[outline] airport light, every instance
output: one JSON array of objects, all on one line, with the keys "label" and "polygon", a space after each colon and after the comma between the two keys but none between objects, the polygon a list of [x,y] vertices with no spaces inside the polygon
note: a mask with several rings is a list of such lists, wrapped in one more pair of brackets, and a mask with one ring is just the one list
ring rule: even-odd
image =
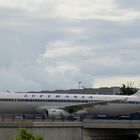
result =
[{"label": "airport light", "polygon": [[81,86],[85,91],[86,87],[82,86]]},{"label": "airport light", "polygon": [[81,84],[83,82],[78,82],[78,86],[80,90]]}]

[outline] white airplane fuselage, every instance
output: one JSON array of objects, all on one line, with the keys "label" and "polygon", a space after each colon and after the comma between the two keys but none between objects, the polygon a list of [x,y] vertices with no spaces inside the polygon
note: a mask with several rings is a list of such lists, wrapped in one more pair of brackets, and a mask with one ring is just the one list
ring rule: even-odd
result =
[{"label": "white airplane fuselage", "polygon": [[31,114],[42,113],[46,110],[53,109],[58,109],[65,110],[65,107],[87,104],[91,104],[94,106],[85,106],[82,110],[90,111],[95,114],[105,114],[116,115],[130,113],[140,111],[140,97],[134,95],[130,96],[114,95],[100,95],[70,94],[53,94],[49,93],[45,94],[41,93],[0,93],[0,114],[4,113],[9,114],[9,113],[14,114]]}]

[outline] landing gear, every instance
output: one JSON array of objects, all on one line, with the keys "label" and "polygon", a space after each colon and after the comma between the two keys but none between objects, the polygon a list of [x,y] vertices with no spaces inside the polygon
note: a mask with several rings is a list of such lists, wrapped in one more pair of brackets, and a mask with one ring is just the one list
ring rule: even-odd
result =
[{"label": "landing gear", "polygon": [[68,120],[71,121],[75,120],[74,119],[74,117],[75,116],[72,115],[68,116]]},{"label": "landing gear", "polygon": [[47,119],[49,117],[48,114],[48,110],[44,110],[43,112],[44,116],[44,119]]},{"label": "landing gear", "polygon": [[84,113],[85,114],[80,114],[79,119],[81,121],[82,121],[86,118],[86,114]]},{"label": "landing gear", "polygon": [[65,119],[65,118],[63,114],[62,113],[60,118],[63,122]]}]

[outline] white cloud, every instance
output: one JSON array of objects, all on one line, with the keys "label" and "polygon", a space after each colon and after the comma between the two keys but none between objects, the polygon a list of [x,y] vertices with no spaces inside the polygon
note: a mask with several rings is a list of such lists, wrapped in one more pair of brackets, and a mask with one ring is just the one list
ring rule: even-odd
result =
[{"label": "white cloud", "polygon": [[72,56],[75,54],[89,55],[92,52],[93,48],[90,48],[86,46],[81,46],[77,45],[72,42],[62,41],[58,41],[49,43],[46,47],[46,52],[40,56],[44,57],[42,58],[51,58],[60,57],[67,56],[71,57]]},{"label": "white cloud", "polygon": [[37,89],[36,90],[41,88],[39,84],[32,79],[29,79],[24,76],[24,74],[17,70],[7,69],[3,69],[5,68],[1,69],[0,70],[0,79],[1,77],[0,84],[0,90],[3,91],[1,90],[6,91],[6,90],[17,91],[22,91],[29,90],[33,87],[35,88],[33,89]]},{"label": "white cloud", "polygon": [[[123,76],[128,74],[133,75],[135,72],[136,76],[139,72],[137,71],[140,66],[138,63],[139,54],[136,58],[134,55],[138,49],[137,48],[134,52],[132,47],[119,47],[119,49],[115,48],[114,52],[112,47],[100,46],[93,46],[95,47],[83,45],[79,46],[80,45],[73,42],[59,41],[55,41],[57,42],[51,42],[47,45],[47,49],[46,50],[39,58],[39,62],[44,64],[44,67],[46,64],[46,69],[50,72],[56,73],[55,72],[55,71],[60,73],[63,74],[67,73],[67,71],[72,71],[70,72],[76,73],[78,72],[84,75],[90,75],[93,81],[97,78],[101,76],[105,76],[105,75],[109,77],[113,75]],[[134,68],[136,69],[132,71],[133,67]],[[128,57],[133,56],[130,58]]]},{"label": "white cloud", "polygon": [[72,73],[70,74],[74,73],[78,73],[79,71],[78,67],[73,64],[64,62],[56,62],[56,63],[54,66],[53,64],[47,65],[45,69],[49,74],[50,75],[51,74],[52,75],[56,74],[55,75],[58,73],[62,75],[62,77],[65,76],[65,75],[68,71],[69,74]]},{"label": "white cloud", "polygon": [[67,42],[62,42],[58,41],[58,42],[51,43],[46,47],[47,49],[45,53],[46,54],[41,55],[45,58],[58,57],[62,56],[66,56],[73,53],[74,51],[75,53],[75,49],[72,45],[71,47],[72,44]]},{"label": "white cloud", "polygon": [[24,10],[28,12],[34,12],[38,11],[40,7],[44,1],[45,0],[11,0],[13,1],[9,0],[6,0],[2,1],[4,0],[0,0],[0,7],[7,8],[20,9]]},{"label": "white cloud", "polygon": [[[3,0],[5,1],[0,0],[0,80],[0,89],[6,89],[8,88],[17,90],[40,89],[73,88],[80,80],[87,87],[91,87],[95,80],[96,81],[95,85],[101,86],[108,82],[107,86],[122,82],[133,77],[139,77],[139,73],[140,65],[139,61],[140,57],[139,53],[140,51],[139,19],[140,15],[139,9],[134,7],[130,8],[120,7],[116,0],[58,0],[60,1],[52,0]],[[119,80],[122,77],[124,81]],[[103,80],[103,83],[98,80]],[[119,81],[117,82],[110,82],[112,81]],[[119,79],[114,79],[118,77]],[[110,79],[108,81],[104,80]],[[134,78],[134,80],[138,80]]]},{"label": "white cloud", "polygon": [[86,29],[77,27],[66,26],[68,27],[64,27],[60,30],[63,30],[65,32],[72,33],[78,35],[82,35],[83,33],[83,36],[86,32]]},{"label": "white cloud", "polygon": [[[72,20],[77,19],[81,20],[92,19],[104,20],[116,22],[121,23],[127,23],[128,25],[128,21],[131,22],[135,20],[140,18],[140,11],[132,9],[120,9],[120,7],[117,7],[117,2],[116,4],[115,0],[105,0],[107,1],[101,0],[87,0],[89,1],[81,0],[70,1],[66,0],[62,0],[58,2],[54,1],[45,3],[47,7],[52,7],[46,12],[50,14],[46,16],[49,17],[58,18],[62,18],[66,20],[70,19]],[[45,10],[42,11],[45,13]],[[40,11],[39,11],[39,12],[43,13]],[[45,6],[44,7],[45,9]]]},{"label": "white cloud", "polygon": [[134,86],[138,88],[140,88],[140,79],[139,81],[140,77],[140,76],[131,76],[133,77],[129,76],[125,77],[121,76],[122,77],[112,77],[108,78],[110,77],[103,78],[99,78],[95,79],[94,84],[93,82],[93,87],[96,88],[97,88],[101,87],[101,84],[103,88],[104,87],[119,86],[118,87],[122,86],[122,84],[126,84],[130,82],[134,83],[133,87]]},{"label": "white cloud", "polygon": [[56,81],[52,83],[57,87],[62,88],[60,87],[71,88],[77,86],[78,81],[83,81],[84,84],[85,82],[84,86],[90,87],[93,80],[94,80],[92,76],[92,75],[89,74],[84,72],[80,67],[84,67],[84,57],[88,57],[90,55],[87,55],[92,53],[93,48],[92,48],[85,46],[80,46],[73,42],[59,41],[55,41],[57,42],[52,42],[48,43],[47,48],[47,50],[39,57],[38,62],[43,65],[47,76],[47,80],[50,81]]},{"label": "white cloud", "polygon": [[26,11],[28,15],[30,14],[34,17],[39,19],[40,18],[61,18],[65,20],[69,20],[82,19],[92,19],[105,20],[112,21],[120,23],[123,22],[127,23],[140,18],[140,11],[136,9],[124,9],[120,8],[118,3],[114,0],[86,0],[88,1],[82,0],[76,0],[72,1],[66,0],[58,0],[60,1],[52,0],[27,0],[29,1],[21,0],[3,0],[5,1],[0,0],[0,7],[3,7],[19,9]]},{"label": "white cloud", "polygon": [[135,38],[131,39],[127,39],[125,41],[124,39],[125,43],[131,44],[129,45],[134,47],[132,48],[139,48],[140,42],[140,38]]}]

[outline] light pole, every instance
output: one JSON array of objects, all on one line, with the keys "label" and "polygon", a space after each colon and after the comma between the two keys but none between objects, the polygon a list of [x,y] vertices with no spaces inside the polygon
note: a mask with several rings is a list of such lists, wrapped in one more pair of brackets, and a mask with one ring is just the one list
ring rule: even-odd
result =
[{"label": "light pole", "polygon": [[81,86],[85,91],[86,87],[82,86]]},{"label": "light pole", "polygon": [[80,90],[81,84],[83,82],[78,82],[78,86]]}]

